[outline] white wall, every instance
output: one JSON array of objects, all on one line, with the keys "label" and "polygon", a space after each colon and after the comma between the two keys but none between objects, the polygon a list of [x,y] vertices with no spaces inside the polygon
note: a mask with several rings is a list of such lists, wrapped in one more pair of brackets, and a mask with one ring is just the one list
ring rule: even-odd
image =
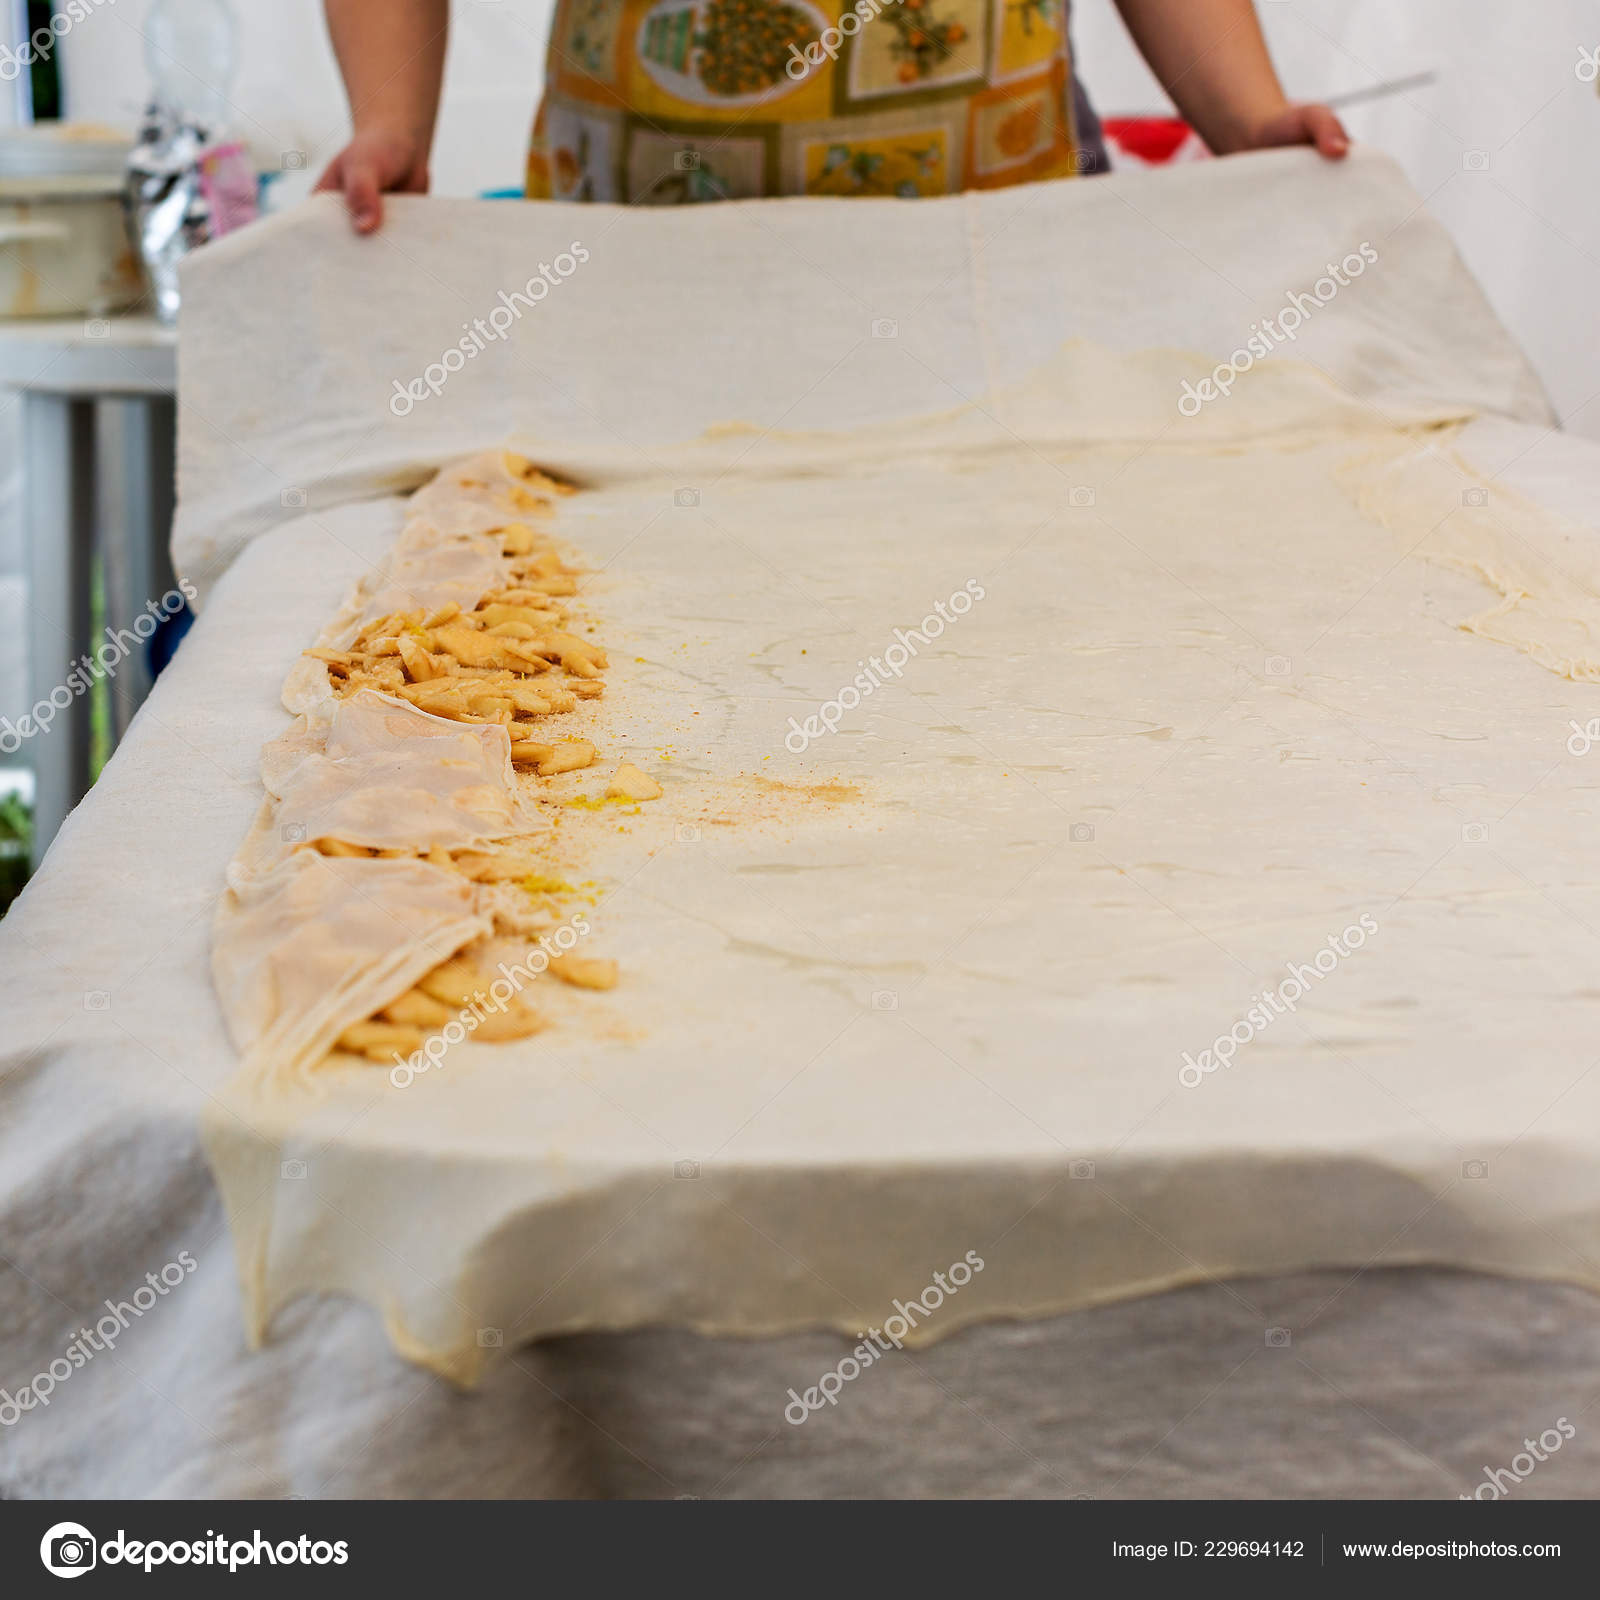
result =
[{"label": "white wall", "polygon": [[[438,192],[466,195],[521,184],[527,138],[542,81],[546,34],[554,0],[455,0],[444,107],[435,154],[435,181]],[[304,152],[312,177],[340,147],[348,131],[347,110],[318,0],[232,0],[240,36],[239,69],[231,97],[236,134],[249,142],[262,168],[278,168],[284,152]],[[111,0],[68,36],[63,61],[67,111],[72,118],[132,127],[144,103],[146,83],[141,29],[151,0]]]}]

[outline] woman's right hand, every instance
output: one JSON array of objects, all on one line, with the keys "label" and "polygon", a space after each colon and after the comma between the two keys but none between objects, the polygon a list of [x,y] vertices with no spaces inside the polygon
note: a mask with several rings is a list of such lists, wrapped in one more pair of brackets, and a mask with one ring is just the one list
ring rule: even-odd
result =
[{"label": "woman's right hand", "polygon": [[426,140],[404,129],[378,126],[358,130],[342,151],[329,164],[316,185],[316,190],[342,193],[355,231],[365,235],[378,229],[382,221],[382,193],[426,193],[429,186],[428,151]]}]

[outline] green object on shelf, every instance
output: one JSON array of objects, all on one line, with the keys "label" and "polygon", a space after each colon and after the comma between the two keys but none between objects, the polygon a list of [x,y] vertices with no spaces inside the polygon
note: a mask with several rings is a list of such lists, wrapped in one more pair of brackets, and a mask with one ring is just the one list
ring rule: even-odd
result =
[{"label": "green object on shelf", "polygon": [[0,916],[4,915],[11,903],[21,892],[29,877],[32,830],[32,812],[16,792],[0,795]]},{"label": "green object on shelf", "polygon": [[[90,784],[97,780],[112,752],[111,681],[109,677],[97,677],[89,691],[90,753]],[[103,560],[96,560],[92,569],[90,606],[91,612],[91,638],[102,638],[108,623],[106,599],[105,570]]]}]

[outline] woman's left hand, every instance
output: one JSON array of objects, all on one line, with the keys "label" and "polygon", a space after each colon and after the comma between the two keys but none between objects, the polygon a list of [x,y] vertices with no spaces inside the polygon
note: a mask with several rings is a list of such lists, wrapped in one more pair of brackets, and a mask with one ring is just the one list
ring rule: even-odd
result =
[{"label": "woman's left hand", "polygon": [[1251,131],[1243,148],[1257,149],[1304,144],[1314,145],[1320,155],[1331,160],[1341,159],[1347,154],[1350,143],[1349,136],[1334,111],[1325,104],[1290,104],[1265,119]]}]

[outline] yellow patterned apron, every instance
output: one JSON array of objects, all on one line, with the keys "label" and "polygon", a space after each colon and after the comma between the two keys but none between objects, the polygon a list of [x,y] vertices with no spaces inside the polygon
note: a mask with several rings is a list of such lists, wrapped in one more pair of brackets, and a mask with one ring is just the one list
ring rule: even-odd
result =
[{"label": "yellow patterned apron", "polygon": [[1073,175],[1105,164],[1097,129],[1073,77],[1063,0],[728,0],[559,0],[549,44],[546,84],[528,159],[527,193],[531,198],[659,204],[782,195],[925,196]]}]

